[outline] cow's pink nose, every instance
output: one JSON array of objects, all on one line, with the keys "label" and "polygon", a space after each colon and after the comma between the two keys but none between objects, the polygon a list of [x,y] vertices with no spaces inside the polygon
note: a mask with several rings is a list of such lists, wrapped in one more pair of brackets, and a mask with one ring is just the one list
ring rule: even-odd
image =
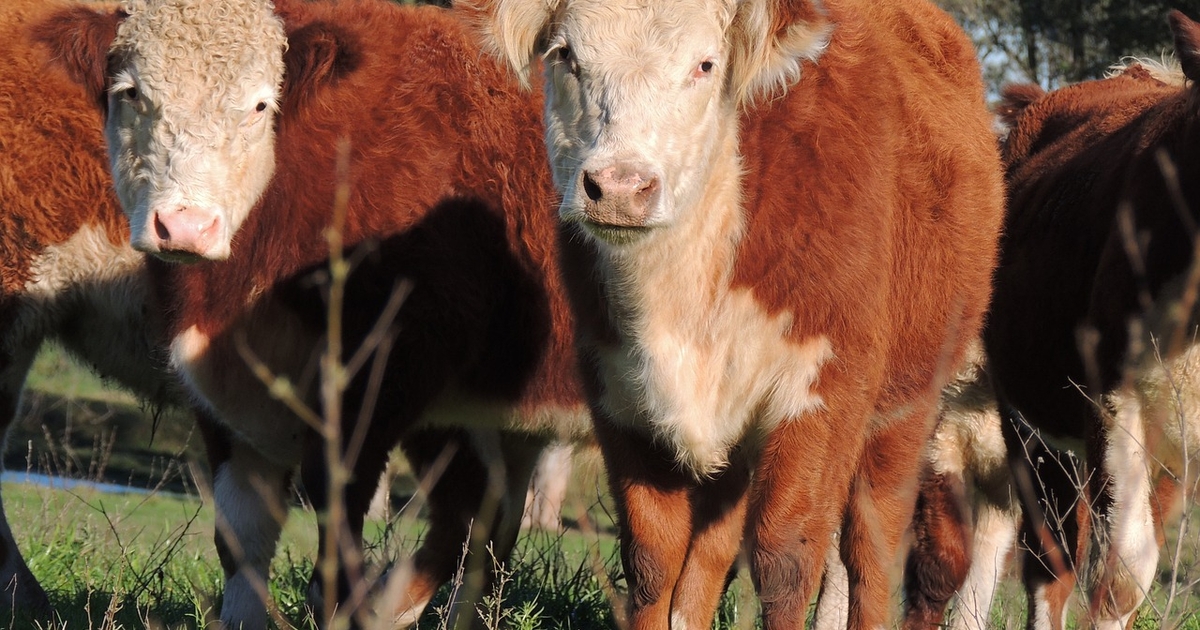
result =
[{"label": "cow's pink nose", "polygon": [[620,164],[601,169],[584,171],[582,175],[583,189],[588,201],[585,205],[585,212],[590,220],[598,224],[622,227],[644,227],[659,197],[661,188],[659,177],[648,168],[624,164]]},{"label": "cow's pink nose", "polygon": [[187,253],[205,257],[219,237],[221,224],[219,215],[211,212],[185,206],[156,212],[154,216],[154,227],[159,249],[165,252],[174,252]]}]

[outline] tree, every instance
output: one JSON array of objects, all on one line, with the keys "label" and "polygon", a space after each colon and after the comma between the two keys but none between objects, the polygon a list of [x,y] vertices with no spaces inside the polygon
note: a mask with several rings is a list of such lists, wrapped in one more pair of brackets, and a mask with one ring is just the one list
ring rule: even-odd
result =
[{"label": "tree", "polygon": [[1016,81],[1031,81],[1048,88],[1101,76],[1108,67],[1130,56],[1159,58],[1171,50],[1172,40],[1165,17],[1170,8],[1178,8],[1194,17],[1200,17],[1200,0],[1098,0],[940,0],[940,4],[957,19],[974,39],[989,83],[994,88],[1004,83]]}]

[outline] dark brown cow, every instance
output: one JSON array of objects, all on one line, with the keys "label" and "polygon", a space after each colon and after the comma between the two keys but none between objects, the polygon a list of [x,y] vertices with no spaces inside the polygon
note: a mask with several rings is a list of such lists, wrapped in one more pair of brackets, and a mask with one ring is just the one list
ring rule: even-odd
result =
[{"label": "dark brown cow", "polygon": [[[1128,627],[1155,575],[1162,530],[1156,528],[1179,501],[1179,483],[1196,483],[1183,474],[1200,453],[1200,418],[1195,293],[1200,283],[1194,252],[1200,203],[1200,26],[1175,11],[1169,18],[1183,75],[1170,78],[1140,63],[1109,79],[1081,83],[1047,94],[1027,85],[1008,89],[1001,111],[1011,126],[1004,150],[1010,190],[1009,209],[991,314],[985,336],[1011,466],[1026,504],[1025,541],[1039,553],[1028,555],[1024,564],[1030,604],[1029,627],[1060,628],[1085,548],[1090,566],[1088,616],[1096,628]],[[1054,452],[1087,453],[1081,470]]]},{"label": "dark brown cow", "polygon": [[[316,363],[330,325],[326,303],[329,245],[326,237],[341,180],[348,184],[343,240],[354,253],[344,295],[341,337],[346,360],[370,338],[402,279],[413,288],[396,315],[383,317],[382,349],[349,379],[341,408],[343,449],[355,473],[345,495],[348,524],[356,538],[388,450],[399,440],[417,472],[437,468],[447,440],[462,446],[430,495],[430,532],[414,559],[416,573],[390,614],[410,621],[452,572],[472,523],[487,533],[499,558],[507,555],[519,527],[525,490],[536,456],[549,437],[586,430],[576,378],[569,313],[558,273],[552,208],[557,199],[544,164],[539,100],[521,91],[499,66],[484,56],[455,15],[442,9],[402,7],[387,2],[277,3],[287,37],[286,76],[279,93],[270,77],[223,74],[227,64],[266,59],[281,52],[267,48],[258,57],[225,54],[223,46],[257,45],[256,35],[238,29],[276,28],[270,5],[246,3],[230,13],[206,3],[132,3],[127,18],[71,11],[41,26],[41,38],[105,108],[116,185],[130,216],[146,216],[150,230],[133,239],[137,246],[173,259],[206,256],[226,259],[185,266],[156,260],[150,265],[175,367],[237,438],[225,448],[213,449],[216,503],[236,544],[218,543],[228,578],[222,620],[252,628],[266,625],[265,609],[255,590],[267,570],[282,525],[273,513],[285,499],[288,473],[307,451],[310,463],[323,459],[322,440],[255,378],[244,357],[252,354],[292,384],[301,403],[320,409]],[[228,168],[184,149],[200,133],[224,134],[223,123],[202,117],[243,116],[230,127],[234,145],[261,134],[262,121],[275,121],[274,152],[252,149],[273,162],[246,179],[265,182],[261,194],[240,190],[234,203],[258,201],[244,219],[204,214],[222,207],[221,192],[193,185]],[[191,202],[142,197],[147,178],[180,176]],[[305,464],[302,477],[317,506],[329,505],[324,466]],[[244,109],[191,108],[194,95],[249,99]],[[154,167],[159,148],[180,151],[162,172],[137,179],[130,169]],[[344,596],[357,568],[354,552],[339,545]],[[496,519],[476,518],[485,493],[499,485]],[[169,145],[125,145],[126,133],[165,134]],[[160,73],[173,45],[199,61]],[[347,139],[347,175],[338,178],[338,147]],[[206,81],[228,81],[220,93],[195,88]],[[227,225],[239,229],[231,242],[220,239]]]}]

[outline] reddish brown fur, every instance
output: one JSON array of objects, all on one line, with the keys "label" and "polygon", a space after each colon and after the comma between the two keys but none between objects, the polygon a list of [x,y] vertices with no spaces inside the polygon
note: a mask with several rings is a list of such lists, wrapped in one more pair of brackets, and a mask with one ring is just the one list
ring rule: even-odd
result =
[{"label": "reddish brown fur", "polygon": [[[1001,206],[1000,171],[973,52],[962,32],[948,17],[925,3],[825,2],[835,32],[830,47],[785,96],[749,110],[741,119],[745,229],[733,270],[732,287],[747,289],[768,314],[789,313],[795,317],[784,344],[828,335],[837,358],[824,366],[815,387],[825,404],[820,410],[785,422],[768,435],[757,462],[737,456],[722,476],[697,484],[675,468],[674,458],[645,443],[645,436],[597,420],[597,429],[623,520],[623,555],[631,582],[635,627],[662,627],[669,612],[702,621],[716,600],[692,606],[692,593],[712,594],[736,552],[744,513],[754,572],[768,627],[800,627],[831,535],[848,504],[841,551],[851,578],[851,627],[881,626],[889,619],[890,574],[912,507],[920,451],[929,432],[936,396],[979,328],[987,300]],[[569,235],[563,237],[567,272],[583,338],[582,356],[620,341],[620,333],[606,316],[620,288],[596,285],[595,252]],[[594,398],[602,382],[595,365],[585,364],[585,379]],[[705,554],[721,560],[705,570],[694,567]],[[754,469],[751,488],[743,467]],[[699,516],[715,509],[726,517]]]},{"label": "reddish brown fur", "polygon": [[[0,149],[5,157],[0,165],[0,247],[0,301],[24,292],[33,259],[48,246],[64,242],[84,225],[95,225],[105,230],[114,244],[128,241],[128,231],[104,166],[107,160],[99,111],[86,105],[84,92],[47,58],[45,52],[25,37],[21,25],[29,23],[63,5],[31,0],[5,1],[0,29],[6,34],[0,45],[6,67],[0,81]],[[97,15],[93,10],[78,8],[84,15]]]},{"label": "reddish brown fur", "polygon": [[[202,361],[213,388],[273,404],[246,367],[234,341],[245,331],[254,351],[268,359],[278,347],[301,345],[302,352],[317,356],[327,323],[321,282],[329,253],[325,233],[335,200],[337,147],[342,138],[349,138],[349,203],[343,239],[360,257],[347,286],[343,342],[349,354],[363,342],[400,277],[413,281],[413,289],[391,329],[395,338],[347,494],[351,531],[361,534],[362,517],[390,447],[400,439],[417,469],[430,465],[452,434],[422,434],[413,429],[423,410],[449,387],[472,397],[506,405],[528,414],[579,405],[571,322],[557,270],[552,209],[557,200],[544,165],[539,99],[529,97],[477,48],[464,25],[444,9],[401,7],[384,2],[313,3],[281,1],[276,4],[289,34],[284,100],[277,126],[276,177],[234,240],[231,258],[225,261],[185,266],[155,262],[151,265],[170,340],[193,327],[212,340]],[[482,492],[477,462],[467,461],[444,476],[430,497],[433,537],[418,551],[415,596],[449,578]],[[351,382],[343,411],[348,436],[370,389],[365,369]],[[89,49],[100,50],[109,31],[76,23],[78,29],[47,27],[42,34],[52,45],[64,37],[95,37]],[[325,470],[309,458],[302,473],[317,506],[325,504]],[[302,328],[294,339],[265,336],[277,325],[270,314],[283,313]],[[544,438],[556,429],[543,422],[526,428]],[[498,541],[496,555],[502,558],[513,541]]]}]

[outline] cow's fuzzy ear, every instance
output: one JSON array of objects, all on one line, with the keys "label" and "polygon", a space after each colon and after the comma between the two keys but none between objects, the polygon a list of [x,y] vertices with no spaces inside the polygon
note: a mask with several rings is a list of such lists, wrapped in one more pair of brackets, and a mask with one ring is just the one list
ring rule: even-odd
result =
[{"label": "cow's fuzzy ear", "polygon": [[106,107],[107,98],[109,49],[115,37],[118,25],[126,15],[121,11],[103,13],[84,7],[77,7],[57,12],[45,20],[32,26],[31,33],[33,40],[47,47],[52,62],[60,67],[75,81],[84,87],[90,99],[97,103],[102,110]]},{"label": "cow's fuzzy ear", "polygon": [[815,61],[822,53],[828,44],[832,26],[820,4],[811,0],[743,0],[737,4],[730,28],[730,57],[728,80],[731,95],[739,105],[786,90],[799,79],[804,60]]},{"label": "cow's fuzzy ear", "polygon": [[559,0],[485,0],[480,3],[467,3],[465,10],[475,12],[481,27],[483,41],[493,54],[505,62],[513,71],[525,87],[529,87],[529,77],[535,58],[544,52],[552,18],[559,4]]},{"label": "cow's fuzzy ear", "polygon": [[288,47],[284,55],[285,68],[283,98],[285,105],[300,105],[317,93],[322,86],[333,84],[355,71],[362,61],[361,44],[355,36],[339,25],[325,22],[316,22],[304,26],[288,34]]},{"label": "cow's fuzzy ear", "polygon": [[1200,25],[1178,10],[1172,10],[1169,15],[1169,23],[1174,36],[1175,54],[1180,63],[1185,76],[1193,82],[1200,82]]}]

